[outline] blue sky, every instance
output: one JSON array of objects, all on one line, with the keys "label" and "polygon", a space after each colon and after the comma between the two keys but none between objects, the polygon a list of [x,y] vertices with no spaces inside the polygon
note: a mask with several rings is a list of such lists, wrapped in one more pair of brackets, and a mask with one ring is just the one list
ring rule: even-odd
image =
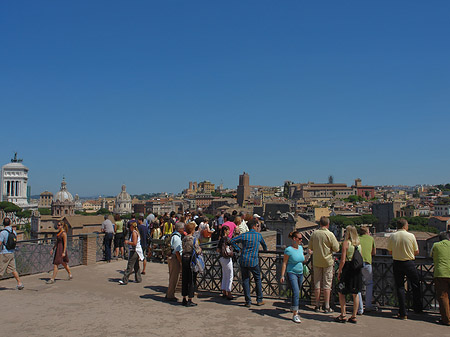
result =
[{"label": "blue sky", "polygon": [[16,151],[30,169],[29,177],[33,195],[48,190],[56,192],[64,174],[70,191],[82,195],[118,194],[124,182],[130,193],[179,192],[191,181],[208,180],[234,188],[242,171],[249,172],[251,185],[282,185],[285,180],[325,182],[331,173],[337,182],[351,183],[359,176],[365,184],[433,184],[450,182],[449,132],[450,112],[450,37],[449,1],[179,1],[5,1],[0,4],[0,108],[3,133],[0,150],[0,161],[6,164]]}]

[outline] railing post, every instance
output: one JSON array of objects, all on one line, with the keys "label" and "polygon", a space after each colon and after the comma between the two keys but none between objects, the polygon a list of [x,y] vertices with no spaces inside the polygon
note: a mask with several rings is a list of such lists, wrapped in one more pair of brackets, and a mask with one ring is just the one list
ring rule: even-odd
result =
[{"label": "railing post", "polygon": [[84,234],[80,235],[83,241],[82,258],[82,264],[85,265],[91,265],[96,263],[97,238],[97,234],[96,233],[93,233],[89,234]]}]

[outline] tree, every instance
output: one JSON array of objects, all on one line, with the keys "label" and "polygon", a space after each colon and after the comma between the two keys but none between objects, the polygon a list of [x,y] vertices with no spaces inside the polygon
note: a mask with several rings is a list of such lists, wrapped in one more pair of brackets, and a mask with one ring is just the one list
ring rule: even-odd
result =
[{"label": "tree", "polygon": [[2,202],[0,202],[0,209],[1,209],[6,213],[14,213],[22,211],[20,210],[22,209],[18,206],[10,202],[4,201]]},{"label": "tree", "polygon": [[45,208],[39,208],[38,210],[41,215],[51,215],[51,209]]},{"label": "tree", "polygon": [[111,214],[111,213],[108,209],[104,208],[100,208],[96,213],[98,215],[102,215]]}]

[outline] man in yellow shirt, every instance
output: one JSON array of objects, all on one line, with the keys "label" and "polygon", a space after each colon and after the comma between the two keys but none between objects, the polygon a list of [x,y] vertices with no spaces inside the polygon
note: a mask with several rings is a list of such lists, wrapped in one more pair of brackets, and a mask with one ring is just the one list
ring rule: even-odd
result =
[{"label": "man in yellow shirt", "polygon": [[331,291],[334,267],[333,252],[337,252],[339,249],[339,244],[333,233],[328,230],[330,221],[328,217],[321,217],[319,222],[320,228],[314,231],[310,237],[309,246],[309,250],[313,251],[313,264],[315,295],[316,304],[315,311],[320,312],[320,297],[321,289],[323,290],[324,298],[324,312],[328,313],[333,311],[330,307],[329,303]]},{"label": "man in yellow shirt", "polygon": [[397,222],[397,232],[392,234],[389,238],[388,245],[388,249],[393,258],[393,271],[399,305],[399,312],[397,317],[406,321],[407,315],[405,297],[405,290],[404,286],[405,280],[405,275],[411,284],[413,295],[413,308],[416,313],[422,313],[422,299],[419,278],[414,262],[415,256],[419,254],[419,250],[415,236],[411,233],[408,233],[408,223],[406,219],[399,219]]}]

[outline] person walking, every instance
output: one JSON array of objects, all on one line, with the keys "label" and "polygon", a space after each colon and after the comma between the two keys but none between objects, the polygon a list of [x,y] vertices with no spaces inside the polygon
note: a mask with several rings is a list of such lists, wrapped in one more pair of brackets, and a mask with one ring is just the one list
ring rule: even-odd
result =
[{"label": "person walking", "polygon": [[67,249],[67,235],[68,227],[66,223],[58,222],[57,226],[58,232],[56,236],[55,246],[49,251],[52,256],[54,251],[53,268],[53,274],[51,279],[46,282],[47,284],[51,284],[55,283],[57,272],[58,274],[58,267],[61,263],[68,274],[68,280],[72,280],[73,277],[71,273],[70,269],[68,265],[69,261]]},{"label": "person walking", "polygon": [[285,249],[283,259],[280,283],[285,283],[285,274],[287,270],[287,279],[292,292],[291,302],[292,304],[291,309],[293,313],[293,316],[292,320],[296,323],[301,323],[299,312],[299,306],[300,292],[303,280],[303,263],[305,259],[303,248],[301,245],[302,236],[300,232],[295,231],[288,234],[293,241],[293,244]]},{"label": "person walking", "polygon": [[0,232],[0,244],[1,248],[0,253],[0,278],[6,273],[11,273],[14,277],[17,283],[16,289],[21,290],[25,287],[24,286],[20,279],[19,275],[16,269],[15,256],[14,256],[16,241],[17,243],[17,235],[16,231],[12,228],[11,223],[11,219],[5,216],[3,223],[4,228]]},{"label": "person walking", "polygon": [[175,296],[175,290],[179,280],[179,275],[181,270],[182,258],[181,260],[182,248],[182,235],[184,232],[185,223],[179,222],[174,225],[176,230],[171,236],[170,245],[171,249],[171,253],[167,260],[169,271],[169,283],[165,299],[172,302],[177,302],[178,300]]},{"label": "person walking", "polygon": [[389,238],[387,248],[393,259],[393,271],[396,289],[399,305],[399,311],[397,318],[404,320],[407,320],[407,315],[405,295],[405,277],[409,280],[412,288],[413,298],[413,308],[415,313],[422,313],[422,300],[419,277],[414,261],[415,260],[415,256],[419,254],[419,250],[415,236],[411,233],[408,232],[409,225],[406,219],[401,218],[397,222],[397,232],[392,234]]},{"label": "person walking", "polygon": [[116,258],[120,257],[123,258],[124,256],[124,222],[117,213],[114,217],[115,222],[114,247],[114,257]]},{"label": "person walking", "polygon": [[327,313],[333,312],[329,305],[332,285],[334,260],[333,259],[333,252],[337,252],[339,249],[339,244],[333,233],[329,231],[329,218],[325,217],[321,217],[319,224],[319,229],[314,231],[310,237],[309,246],[309,250],[313,252],[313,265],[314,281],[315,311],[320,312],[320,302],[321,290],[323,291],[324,301],[324,312]]},{"label": "person walking", "polygon": [[114,224],[109,220],[109,216],[108,215],[104,215],[104,220],[101,226],[101,231],[105,233],[104,241],[105,245],[105,259],[108,263],[111,262],[111,246],[114,234]]},{"label": "person walking", "polygon": [[361,248],[361,254],[363,258],[363,267],[361,271],[362,275],[363,284],[366,288],[365,295],[365,305],[363,305],[362,297],[361,292],[358,293],[359,301],[358,314],[362,314],[365,312],[371,312],[377,309],[372,305],[373,291],[373,280],[372,261],[372,257],[376,252],[376,248],[374,238],[370,234],[369,230],[367,226],[362,226],[360,229],[361,236],[359,237]]},{"label": "person walking", "polygon": [[[262,288],[258,254],[260,245],[262,245],[264,251],[267,251],[267,246],[262,236],[259,232],[261,228],[257,220],[253,219],[248,222],[249,231],[232,239],[231,242],[236,252],[242,251],[240,258],[240,263],[245,299],[245,307],[251,307],[250,284],[250,273],[252,274],[256,284],[257,301],[256,305],[261,306],[265,304],[263,300]],[[242,244],[242,249],[237,245]],[[233,223],[233,232],[234,230],[235,224]],[[225,222],[224,226],[228,224]]]},{"label": "person walking", "polygon": [[441,324],[450,326],[450,308],[449,304],[450,284],[450,244],[449,237],[450,233],[446,232],[439,233],[439,242],[434,243],[431,253],[434,263],[434,276],[436,295],[438,300],[441,317]]},{"label": "person walking", "polygon": [[346,316],[346,294],[352,294],[353,300],[353,306],[352,315],[348,320],[348,322],[356,324],[357,322],[356,316],[358,311],[359,299],[358,293],[361,293],[362,283],[362,276],[361,269],[356,269],[352,268],[351,264],[356,248],[361,254],[361,247],[356,228],[353,226],[347,226],[345,231],[344,240],[342,244],[341,258],[338,270],[338,281],[340,286],[338,286],[340,308],[341,314],[335,318],[336,322],[344,323],[347,321]]},{"label": "person walking", "polygon": [[194,250],[197,255],[201,253],[201,249],[199,245],[198,241],[193,235],[196,226],[196,222],[189,222],[185,227],[186,234],[182,240],[182,292],[183,300],[182,304],[189,307],[198,305],[192,301],[194,295],[195,281],[194,272],[192,268],[191,262]]},{"label": "person walking", "polygon": [[219,261],[221,265],[222,269],[222,276],[221,289],[223,294],[222,296],[232,301],[233,297],[231,293],[233,280],[233,259],[232,261],[233,254],[233,250],[228,235],[230,230],[228,226],[224,225],[226,226],[222,226],[220,237],[217,250],[220,256]]},{"label": "person walking", "polygon": [[129,255],[128,260],[127,267],[124,273],[123,279],[119,281],[119,285],[127,285],[130,276],[134,270],[135,276],[135,283],[141,283],[142,279],[140,271],[140,266],[139,261],[144,259],[142,248],[140,242],[141,241],[139,233],[136,222],[131,222],[129,228],[129,239],[125,241],[129,248]]}]

